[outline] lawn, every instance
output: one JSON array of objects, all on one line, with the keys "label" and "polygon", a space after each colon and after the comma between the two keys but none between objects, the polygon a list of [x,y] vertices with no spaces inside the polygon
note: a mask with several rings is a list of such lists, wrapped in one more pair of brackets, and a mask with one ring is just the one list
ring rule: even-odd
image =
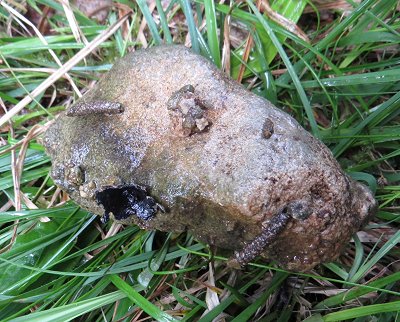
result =
[{"label": "lawn", "polygon": [[[83,8],[84,1],[31,0],[23,1],[0,1],[0,321],[212,321],[400,321],[400,187],[400,142],[400,8],[396,0],[330,1],[284,0],[264,1],[115,0]],[[184,44],[208,59],[232,78],[294,117],[307,130],[326,144],[347,174],[368,186],[374,193],[380,207],[376,216],[362,231],[355,235],[337,261],[320,265],[306,273],[288,272],[261,258],[239,271],[227,267],[228,254],[222,250],[215,250],[199,242],[188,233],[176,234],[142,230],[135,226],[124,226],[111,222],[105,223],[70,200],[67,193],[56,186],[50,176],[51,161],[42,144],[42,135],[58,114],[75,102],[107,72],[116,60],[129,52],[166,43]]]}]

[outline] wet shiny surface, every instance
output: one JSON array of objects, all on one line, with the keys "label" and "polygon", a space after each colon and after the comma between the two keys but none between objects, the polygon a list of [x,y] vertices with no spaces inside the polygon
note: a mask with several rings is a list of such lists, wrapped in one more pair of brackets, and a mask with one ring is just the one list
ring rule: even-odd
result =
[{"label": "wet shiny surface", "polygon": [[[247,91],[240,85],[229,79],[205,59],[180,46],[164,46],[136,52],[119,61],[80,102],[84,106],[99,101],[119,103],[125,110],[118,114],[89,114],[76,117],[60,116],[56,122],[46,133],[44,141],[53,163],[52,177],[59,186],[68,191],[72,199],[90,211],[103,216],[105,208],[96,201],[95,195],[110,187],[130,185],[140,186],[159,206],[156,213],[146,218],[134,215],[119,220],[126,224],[138,224],[141,228],[169,231],[191,231],[198,239],[214,245],[239,251],[259,237],[271,218],[291,204],[292,218],[276,239],[263,249],[263,255],[275,260],[284,267],[295,270],[307,270],[320,263],[334,259],[351,237],[374,213],[377,204],[369,190],[345,175],[327,147],[310,135],[292,118],[265,100]],[[182,88],[189,88],[189,92],[181,93]]]}]

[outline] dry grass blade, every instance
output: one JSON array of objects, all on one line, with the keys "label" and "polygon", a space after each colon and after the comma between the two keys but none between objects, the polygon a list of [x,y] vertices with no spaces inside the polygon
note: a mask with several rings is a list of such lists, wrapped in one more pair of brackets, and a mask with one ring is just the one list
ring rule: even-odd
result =
[{"label": "dry grass blade", "polygon": [[101,34],[97,37],[85,47],[81,49],[78,53],[69,60],[59,69],[55,73],[50,76],[36,88],[27,96],[26,96],[16,105],[13,108],[0,118],[0,127],[10,120],[14,116],[16,115],[34,99],[37,96],[53,84],[68,71],[72,68],[90,53],[119,29],[129,17],[131,14],[129,13],[120,19]]},{"label": "dry grass blade", "polygon": [[[114,222],[106,234],[105,234],[99,225],[96,225],[97,229],[100,231],[102,240],[103,239],[106,239],[110,237],[114,236],[122,229],[123,225]],[[109,245],[107,244],[108,245],[104,245],[97,249],[93,251],[94,256],[95,255],[99,253],[103,250]],[[88,254],[84,255],[88,258],[93,255]]]},{"label": "dry grass blade", "polygon": [[262,0],[261,3],[261,7],[260,5],[261,12],[264,12],[269,18],[283,27],[303,40],[307,42],[311,42],[310,41],[305,33],[293,22],[278,13],[271,8],[268,1],[266,0]]},{"label": "dry grass blade", "polygon": [[[242,63],[240,66],[240,67],[237,79],[238,82],[241,83],[243,78],[244,73],[246,68],[245,64],[246,64],[249,58],[251,50],[253,46],[253,40],[251,36],[251,34],[250,32],[246,40],[245,48],[244,52],[242,56]],[[256,4],[257,9],[259,10],[261,5],[261,0],[258,0]]]},{"label": "dry grass blade", "polygon": [[224,71],[227,75],[230,75],[231,62],[230,59],[231,53],[230,46],[231,48],[230,33],[231,13],[233,7],[231,2],[230,9],[224,20],[224,39],[222,53],[222,67]]},{"label": "dry grass blade", "polygon": [[16,143],[10,147],[1,151],[0,154],[1,155],[7,154],[9,152],[14,150],[18,147],[24,144],[27,140],[31,140],[37,137],[46,131],[49,126],[55,121],[53,119],[45,124],[35,128],[34,132],[31,133],[28,139],[28,136]]},{"label": "dry grass blade", "polygon": [[[27,150],[29,143],[33,136],[36,131],[42,127],[40,125],[36,125],[31,128],[23,142],[21,146],[20,150],[16,159],[12,161],[13,178],[14,182],[15,205],[17,211],[21,210],[20,193],[20,181],[22,174],[23,170],[23,166]],[[14,149],[11,154],[14,156],[16,151]]]},{"label": "dry grass blade", "polygon": [[[348,2],[350,1],[342,0],[314,0],[313,3],[315,6],[319,11],[326,10],[350,10],[354,7]],[[304,11],[305,13],[314,12],[314,10],[311,6],[307,6]],[[361,1],[359,0],[354,0],[354,3],[358,3]]]},{"label": "dry grass blade", "polygon": [[244,52],[242,56],[242,63],[240,66],[240,67],[237,79],[238,82],[241,83],[243,78],[244,73],[246,68],[245,64],[246,64],[249,58],[250,54],[253,44],[253,40],[250,34],[249,34],[247,39],[246,41],[245,48]]},{"label": "dry grass blade", "polygon": [[76,39],[77,43],[82,43],[82,41],[85,45],[89,44],[83,33],[81,32],[79,27],[72,10],[70,6],[69,1],[63,0],[61,2],[67,19],[75,39]]},{"label": "dry grass blade", "polygon": [[[43,44],[48,45],[48,43],[41,33],[32,22],[31,22],[11,7],[4,2],[2,0],[1,5],[4,7],[12,14],[16,17],[18,17],[17,21],[19,19],[31,27],[35,32],[38,37],[42,42]],[[79,97],[83,96],[73,80],[68,73],[65,73],[65,76],[78,96]],[[60,67],[63,65],[55,53],[52,49],[48,49],[49,53]]]},{"label": "dry grass blade", "polygon": [[[14,148],[11,153],[12,157],[12,169],[14,185],[14,206],[16,211],[21,211],[21,201],[23,200],[25,205],[30,209],[39,209],[21,190],[21,182],[20,182],[22,175],[24,162],[28,148],[30,142],[35,138],[44,132],[52,122],[48,122],[46,126],[44,126],[37,124],[30,129],[25,137],[21,142],[21,147],[16,160],[15,157],[16,152]],[[14,242],[17,235],[18,220],[16,220],[14,228],[14,235],[8,247],[10,247]],[[40,220],[43,222],[49,221],[50,219],[46,217],[42,217]]]},{"label": "dry grass blade", "polygon": [[206,297],[206,301],[208,309],[208,310],[212,310],[213,309],[220,304],[220,303],[216,289],[214,273],[213,264],[209,262],[208,279],[207,283],[211,286],[207,288]]}]

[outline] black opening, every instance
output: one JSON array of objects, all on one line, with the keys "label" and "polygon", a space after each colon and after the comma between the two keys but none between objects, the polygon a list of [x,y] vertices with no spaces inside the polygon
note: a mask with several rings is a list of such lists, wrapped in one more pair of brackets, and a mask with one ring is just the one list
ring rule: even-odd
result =
[{"label": "black opening", "polygon": [[146,190],[136,185],[122,185],[124,186],[111,187],[107,187],[103,190],[96,193],[96,201],[104,207],[105,211],[105,217],[107,218],[111,212],[117,220],[124,219],[133,216],[143,220],[148,220],[152,218],[157,211],[157,205],[154,199],[146,194]]}]

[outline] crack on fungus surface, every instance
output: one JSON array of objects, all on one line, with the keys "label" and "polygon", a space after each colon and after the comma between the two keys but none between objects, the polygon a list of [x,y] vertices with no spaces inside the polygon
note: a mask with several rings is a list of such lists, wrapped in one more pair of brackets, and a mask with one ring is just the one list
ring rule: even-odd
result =
[{"label": "crack on fungus surface", "polygon": [[146,190],[136,185],[122,185],[114,187],[112,186],[103,188],[105,189],[96,193],[96,201],[104,207],[105,211],[105,218],[112,214],[116,220],[126,219],[131,216],[135,216],[139,219],[144,220],[148,220],[154,217],[154,216],[157,211],[157,205],[154,199],[147,194]]}]

